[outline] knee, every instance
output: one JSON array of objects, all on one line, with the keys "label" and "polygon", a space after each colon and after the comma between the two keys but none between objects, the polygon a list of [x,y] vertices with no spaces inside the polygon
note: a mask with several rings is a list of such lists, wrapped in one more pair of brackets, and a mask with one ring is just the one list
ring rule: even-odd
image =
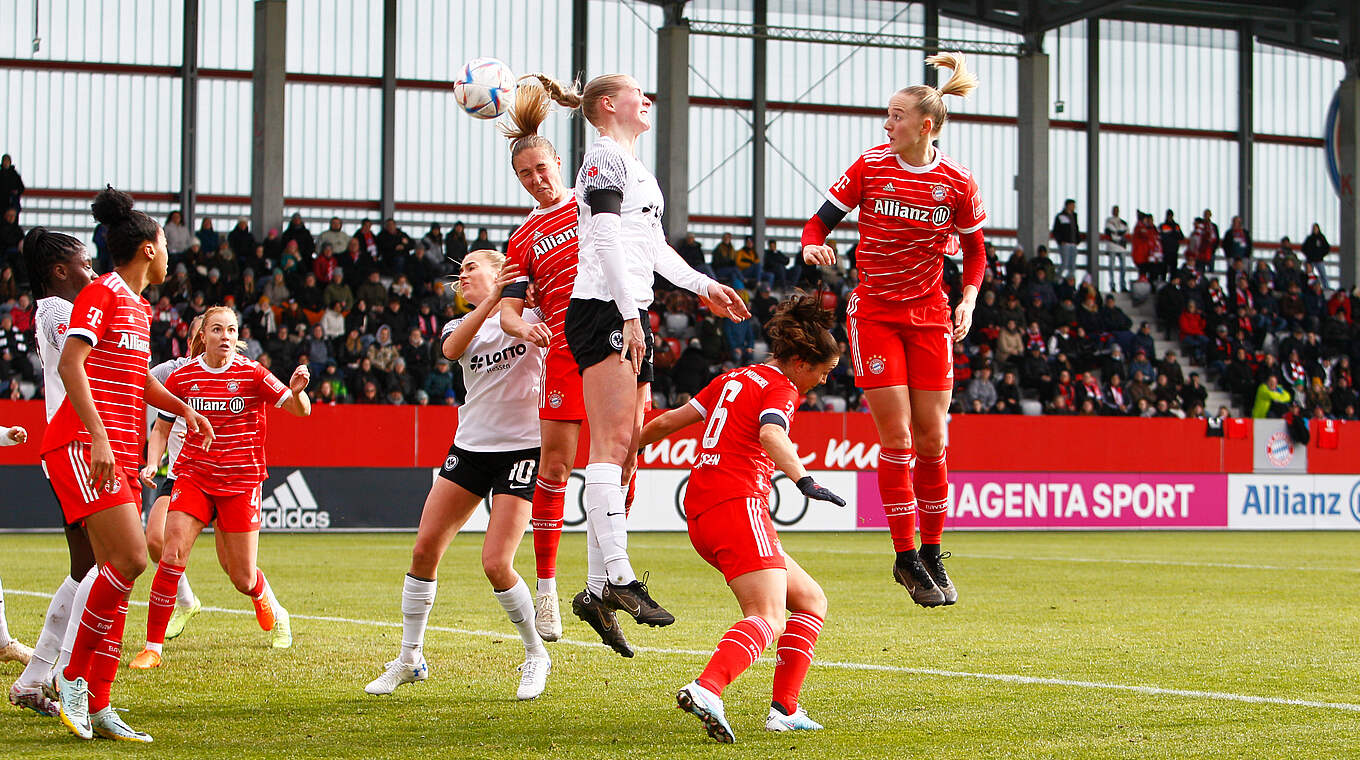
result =
[{"label": "knee", "polygon": [[824,620],[828,611],[828,601],[826,596],[821,588],[817,586],[806,594],[800,605],[801,610],[811,613]]},{"label": "knee", "polygon": [[108,563],[126,580],[131,581],[141,576],[145,571],[148,565],[148,559],[144,553],[137,554],[123,554],[110,558]]},{"label": "knee", "polygon": [[501,557],[483,555],[482,560],[482,568],[489,582],[497,589],[507,589],[517,584],[518,578],[509,560]]},{"label": "knee", "polygon": [[915,437],[915,452],[917,456],[933,459],[943,453],[945,444],[943,431],[923,431]]},{"label": "knee", "polygon": [[566,482],[570,476],[571,472],[570,464],[564,461],[552,460],[546,460],[541,463],[539,472],[539,476],[544,479],[550,481],[560,483]]},{"label": "knee", "polygon": [[148,544],[148,552],[154,556],[159,556],[158,561],[171,565],[181,567],[187,564],[187,559],[188,553],[179,545],[175,542],[167,542],[160,546],[153,552]]},{"label": "knee", "polygon": [[148,532],[146,537],[148,554],[152,560],[159,562],[163,555],[165,547],[165,541],[163,532]]}]

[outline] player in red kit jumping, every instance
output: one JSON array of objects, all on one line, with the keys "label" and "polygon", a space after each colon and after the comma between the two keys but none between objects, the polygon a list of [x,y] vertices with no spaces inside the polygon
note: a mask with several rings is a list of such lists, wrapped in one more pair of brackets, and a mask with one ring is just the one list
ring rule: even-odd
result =
[{"label": "player in red kit jumping", "polygon": [[716,378],[687,405],[662,414],[643,429],[642,445],[653,443],[688,425],[706,420],[697,462],[691,473],[684,502],[689,537],[699,555],[723,573],[745,616],[725,633],[701,675],[677,694],[678,706],[699,717],[709,735],[723,744],[735,741],[720,698],[725,687],[749,667],[771,643],[777,641],[773,696],[765,727],[772,731],[821,729],[797,703],[828,605],[821,588],[781,547],[768,509],[772,477],[777,467],[793,480],[806,497],[846,505],[842,499],[814,482],[803,467],[787,432],[799,397],[821,383],[838,362],[839,346],[828,330],[835,317],[818,307],[816,298],[804,296],[782,303],[766,325],[772,358],[769,363],[736,369]]},{"label": "player in red kit jumping", "polygon": [[176,463],[176,478],[164,527],[164,544],[149,598],[147,645],[129,666],[138,670],[160,667],[166,630],[175,607],[177,589],[195,539],[211,523],[221,535],[219,559],[236,589],[252,598],[260,628],[273,633],[272,644],[275,648],[291,647],[292,637],[288,615],[256,564],[260,523],[260,486],[267,477],[265,462],[266,406],[276,406],[302,418],[312,412],[306,390],[310,377],[306,366],[297,367],[286,386],[261,365],[236,352],[238,319],[230,307],[212,307],[204,314],[202,330],[203,354],[172,372],[165,385],[207,416],[219,436],[219,445],[209,453],[195,434],[189,433]]},{"label": "player in red kit jumping", "polygon": [[[967,96],[978,84],[956,52],[928,57],[930,65],[954,72],[941,89],[916,84],[892,95],[884,127],[890,142],[865,151],[831,188],[821,209],[806,225],[802,236],[804,262],[813,266],[834,264],[834,253],[825,243],[828,234],[852,208],[859,207],[859,241],[856,260],[861,279],[847,305],[847,326],[856,385],[863,389],[880,439],[879,488],[896,554],[892,577],[907,588],[916,603],[929,607],[955,603],[958,595],[944,568],[941,544],[948,490],[945,451],[946,417],[953,387],[952,346],[967,335],[986,262],[982,229],[987,217],[971,171],[933,146],[948,118],[943,95]],[[963,253],[963,288],[952,321],[941,266],[956,234]],[[922,548],[914,547],[918,505]]]},{"label": "player in red kit jumping", "polygon": [[49,423],[42,442],[42,462],[69,525],[83,521],[99,568],[86,600],[68,664],[57,676],[62,721],[78,738],[91,739],[95,733],[116,740],[151,742],[151,737],[128,726],[108,703],[119,661],[128,601],[134,582],[147,566],[146,544],[141,522],[139,477],[144,430],[144,404],[148,402],[185,418],[187,427],[210,445],[213,434],[209,422],[149,375],[151,306],[139,295],[143,288],[164,281],[168,262],[164,231],[147,214],[133,209],[133,198],[110,187],[99,194],[92,206],[94,217],[105,227],[114,270],[81,289],[74,303],[57,369],[68,394]]}]

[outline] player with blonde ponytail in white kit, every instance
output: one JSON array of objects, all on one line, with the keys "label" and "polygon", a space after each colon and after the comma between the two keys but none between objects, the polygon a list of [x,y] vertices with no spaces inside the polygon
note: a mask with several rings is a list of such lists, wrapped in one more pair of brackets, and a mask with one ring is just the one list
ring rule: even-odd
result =
[{"label": "player with blonde ponytail in white kit", "polygon": [[565,319],[565,340],[581,372],[586,416],[590,424],[589,462],[585,476],[585,502],[588,555],[587,588],[573,599],[573,611],[623,656],[632,656],[631,648],[619,640],[612,610],[624,610],[639,622],[660,627],[674,622],[674,616],[657,604],[634,572],[627,552],[626,495],[620,484],[637,451],[651,371],[653,343],[646,312],[653,299],[653,273],[706,298],[713,313],[741,322],[750,315],[735,291],[691,269],[666,241],[661,223],[664,201],[658,182],[635,155],[637,139],[650,128],[650,102],[632,76],[611,73],[591,80],[579,91],[543,75],[534,75],[557,103],[580,111],[600,135],[587,150],[574,187],[579,219],[578,273]]},{"label": "player with blonde ponytail in white kit", "polygon": [[544,367],[544,351],[530,341],[507,334],[499,324],[503,289],[519,276],[498,251],[478,250],[465,256],[458,279],[460,292],[475,310],[443,327],[441,347],[444,356],[459,363],[467,390],[466,403],[460,407],[458,424],[448,455],[426,498],[401,597],[403,628],[399,657],[386,664],[385,671],[364,688],[369,695],[389,695],[400,685],[425,680],[430,672],[423,653],[424,634],[436,594],[438,566],[450,543],[484,499],[490,502],[490,514],[482,548],[482,567],[495,596],[517,630],[525,649],[517,695],[520,700],[534,699],[544,691],[552,663],[535,624],[535,601],[532,592],[513,567],[515,553],[529,524],[540,446],[538,403]]}]

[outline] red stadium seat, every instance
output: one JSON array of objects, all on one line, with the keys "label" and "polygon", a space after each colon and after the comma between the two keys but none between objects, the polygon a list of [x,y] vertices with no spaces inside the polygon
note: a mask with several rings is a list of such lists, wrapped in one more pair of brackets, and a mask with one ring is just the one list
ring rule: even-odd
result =
[{"label": "red stadium seat", "polygon": [[649,323],[651,331],[655,333],[659,330],[661,323],[661,319],[659,315],[656,311],[649,311],[648,314]]}]

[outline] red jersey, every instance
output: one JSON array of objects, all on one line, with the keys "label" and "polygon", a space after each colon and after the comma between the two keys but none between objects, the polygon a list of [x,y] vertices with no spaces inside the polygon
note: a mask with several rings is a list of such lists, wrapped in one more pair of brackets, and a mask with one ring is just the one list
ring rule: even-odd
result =
[{"label": "red jersey", "polygon": [[767,364],[740,368],[721,375],[700,391],[690,403],[698,410],[706,421],[699,454],[688,481],[685,503],[687,516],[692,519],[716,504],[736,498],[768,497],[776,467],[759,441],[760,419],[767,413],[778,415],[789,425],[799,396],[791,381],[777,368]]},{"label": "red jersey", "polygon": [[564,332],[565,314],[570,301],[577,270],[578,247],[577,230],[577,211],[574,193],[570,191],[560,204],[544,209],[535,209],[509,239],[507,259],[509,263],[518,266],[521,276],[516,282],[534,281],[539,308],[552,334],[549,351],[568,351]]},{"label": "red jersey", "polygon": [[218,369],[211,368],[200,358],[175,370],[165,381],[166,388],[211,421],[215,436],[210,450],[204,451],[201,446],[202,436],[188,433],[175,468],[177,476],[190,476],[201,490],[214,494],[240,493],[255,489],[267,476],[264,452],[266,429],[265,404],[280,406],[290,395],[289,388],[259,363],[234,353],[228,364]]},{"label": "red jersey", "polygon": [[859,299],[900,303],[930,299],[944,301],[943,258],[957,249],[956,235],[973,233],[985,225],[986,215],[975,179],[967,168],[936,149],[933,162],[918,168],[905,163],[885,144],[865,151],[827,192],[829,201],[847,213],[858,205],[860,209],[858,221],[860,240],[855,252],[861,283],[856,289]]},{"label": "red jersey", "polygon": [[[148,302],[132,290],[116,271],[97,278],[80,292],[72,306],[66,337],[84,340],[94,346],[84,363],[95,407],[106,431],[117,465],[125,471],[135,471],[141,468],[145,413],[144,399],[150,356],[149,336],[151,308]],[[62,402],[45,431],[41,452],[46,453],[74,441],[92,445],[92,438],[67,397]]]}]

